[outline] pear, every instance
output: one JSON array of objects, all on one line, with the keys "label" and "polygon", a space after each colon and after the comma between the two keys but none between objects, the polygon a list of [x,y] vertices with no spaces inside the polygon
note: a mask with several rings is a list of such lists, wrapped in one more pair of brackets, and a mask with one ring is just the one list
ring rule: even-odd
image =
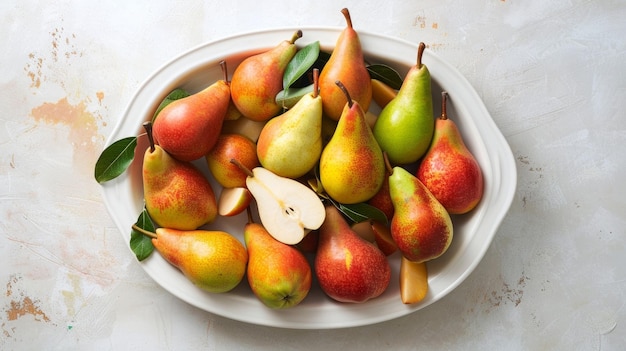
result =
[{"label": "pear", "polygon": [[230,102],[230,88],[227,78],[226,64],[222,60],[221,65],[224,78],[217,81],[199,92],[172,102],[162,109],[154,121],[154,137],[157,143],[171,155],[182,161],[192,161],[202,157],[210,151],[215,144],[220,133]]},{"label": "pear", "polygon": [[371,223],[372,229],[374,234],[375,242],[380,250],[387,256],[389,256],[397,251],[398,249],[397,245],[393,239],[389,226],[378,221],[373,220]]},{"label": "pear", "polygon": [[245,166],[250,169],[260,165],[256,151],[256,144],[250,139],[244,135],[233,133],[220,134],[214,147],[205,157],[209,170],[215,179],[221,186],[226,188],[245,187],[247,174],[234,164],[229,161],[235,158]]},{"label": "pear", "polygon": [[443,91],[442,96],[442,111],[441,116],[435,120],[435,129],[432,142],[417,171],[416,175],[446,209],[451,214],[464,214],[475,208],[482,198],[484,185],[483,176],[480,166],[477,161],[464,143],[462,136],[454,122],[448,118],[446,111],[447,92]]},{"label": "pear", "polygon": [[394,209],[389,190],[389,182],[387,181],[391,167],[390,167],[386,152],[382,154],[385,162],[386,169],[385,178],[381,187],[377,193],[367,201],[368,204],[380,210],[387,218],[390,221],[393,216]]},{"label": "pear", "polygon": [[222,293],[232,290],[242,281],[245,274],[248,257],[247,250],[240,241],[230,234],[222,231],[214,231],[198,230],[184,231],[166,228],[157,228],[155,233],[148,232],[134,225],[133,229],[151,237],[153,245],[166,261],[179,269],[193,284],[206,291],[214,293]]},{"label": "pear", "polygon": [[326,206],[326,218],[319,231],[319,241],[314,263],[315,273],[321,288],[328,296],[337,301],[343,302],[360,303],[379,296],[387,289],[391,276],[391,269],[386,257],[375,245],[365,240],[352,230],[335,206]]},{"label": "pear", "polygon": [[434,259],[446,252],[453,238],[453,227],[451,219],[448,213],[445,209],[422,183],[417,178],[400,166],[395,166],[389,179],[390,194],[394,207],[394,215],[391,221],[391,235],[402,255],[411,261],[422,262]]},{"label": "pear", "polygon": [[352,204],[366,201],[375,195],[380,189],[385,178],[385,166],[382,152],[365,120],[364,113],[359,103],[351,99],[349,92],[341,82],[337,82],[347,101],[334,133],[331,139],[324,148],[319,162],[321,183],[328,196],[338,202],[346,204]]},{"label": "pear", "polygon": [[240,118],[232,120],[225,120],[222,129],[222,134],[239,134],[245,136],[251,140],[256,143],[258,139],[260,133],[266,122],[264,121],[254,121],[247,118]]},{"label": "pear", "polygon": [[257,298],[267,306],[274,309],[284,309],[294,307],[304,300],[310,290],[312,283],[312,271],[309,263],[304,254],[295,247],[278,241],[272,237],[262,225],[251,221],[251,216],[244,229],[244,240],[249,256],[247,271],[247,278],[251,289]]},{"label": "pear", "polygon": [[397,91],[385,83],[377,79],[371,79],[372,91],[372,98],[377,105],[382,109],[392,100],[397,96]]},{"label": "pear", "polygon": [[314,85],[313,92],[305,95],[290,109],[284,113],[268,121],[260,133],[257,143],[257,155],[262,166],[280,176],[293,178],[297,178],[306,174],[318,163],[322,150],[322,101],[318,93],[318,69],[313,69]]},{"label": "pear", "polygon": [[371,102],[372,96],[372,90],[370,76],[366,66],[358,33],[354,30],[348,9],[344,7],[341,11],[345,18],[347,23],[346,28],[340,33],[330,57],[324,66],[320,74],[320,93],[323,103],[323,108],[325,115],[332,119],[337,120],[340,118],[345,104],[345,99],[341,90],[335,84],[336,81],[341,81],[350,92],[352,96],[361,106],[363,110],[367,111]]},{"label": "pear", "polygon": [[246,186],[252,194],[256,202],[261,223],[265,228],[276,240],[289,245],[298,244],[310,230],[318,229],[323,223],[325,216],[324,206],[317,194],[312,189],[293,179],[279,176],[263,167],[257,167],[251,170],[242,165],[236,159],[231,161],[249,173],[246,179]]},{"label": "pear", "polygon": [[273,48],[247,58],[241,62],[235,70],[231,79],[231,94],[234,104],[244,117],[257,121],[265,121],[277,115],[281,110],[281,105],[276,102],[276,96],[283,88],[283,77],[286,67],[297,51],[295,41],[302,36],[302,31],[298,30],[290,40],[283,41]]},{"label": "pear", "polygon": [[217,215],[217,205],[215,195],[211,185],[203,173],[191,163],[178,160],[169,155],[164,149],[154,143],[152,135],[151,122],[145,122],[144,126],[149,137],[150,145],[145,152],[143,162],[142,171],[143,187],[145,206],[152,220],[160,226],[180,230],[192,230],[213,221]]},{"label": "pear", "polygon": [[430,145],[434,129],[434,120],[431,90],[431,77],[427,66],[422,63],[422,57],[425,47],[425,43],[420,43],[418,53],[416,65],[412,66],[406,75],[404,81],[395,98],[388,103],[381,111],[375,124],[373,131],[375,137],[383,151],[387,153],[390,161],[395,165],[401,165],[415,162],[423,156]]},{"label": "pear", "polygon": [[426,296],[428,292],[428,270],[425,262],[414,262],[407,259],[406,257],[402,256],[401,258],[399,278],[401,301],[405,304],[413,304],[422,301]]}]

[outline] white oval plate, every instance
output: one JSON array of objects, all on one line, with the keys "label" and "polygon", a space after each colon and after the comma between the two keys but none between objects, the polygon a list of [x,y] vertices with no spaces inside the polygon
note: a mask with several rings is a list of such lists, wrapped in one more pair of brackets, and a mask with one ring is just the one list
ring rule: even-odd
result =
[{"label": "white oval plate", "polygon": [[[484,197],[478,207],[469,214],[454,217],[454,237],[452,245],[442,257],[428,263],[429,277],[429,293],[422,302],[414,305],[405,305],[400,301],[398,281],[399,255],[391,256],[392,270],[392,281],[387,291],[379,297],[362,304],[337,303],[325,296],[315,283],[309,295],[300,305],[288,310],[270,310],[255,298],[245,280],[232,292],[221,294],[207,293],[194,286],[175,268],[169,264],[157,253],[140,263],[147,274],[166,290],[190,304],[217,315],[254,324],[295,329],[327,329],[367,325],[392,319],[417,311],[439,300],[459,285],[474,269],[482,259],[512,202],[516,186],[516,171],[514,159],[509,146],[472,86],[457,70],[428,50],[424,53],[423,61],[429,69],[433,80],[433,96],[436,117],[440,112],[440,91],[445,90],[449,93],[448,114],[458,125],[468,146],[482,167],[485,183]],[[159,69],[141,85],[106,144],[110,144],[117,140],[142,133],[142,122],[150,119],[159,103],[172,90],[179,87],[195,92],[221,78],[219,61],[226,59],[231,73],[244,56],[272,47],[294,34],[295,28],[272,30],[243,34],[204,44],[181,55]],[[102,186],[104,201],[125,242],[129,243],[131,228],[143,208],[141,161],[147,145],[146,138],[139,138],[135,160],[126,173]],[[359,31],[365,56],[372,63],[385,63],[397,69],[402,76],[415,63],[418,44],[370,33]],[[324,50],[331,50],[342,28],[305,28],[297,43],[300,47],[318,40]],[[246,220],[243,214],[229,219],[221,218],[206,227],[228,231],[243,241],[242,229]],[[197,165],[207,172],[206,164],[196,160]],[[215,193],[219,194],[220,188],[213,181]]]}]

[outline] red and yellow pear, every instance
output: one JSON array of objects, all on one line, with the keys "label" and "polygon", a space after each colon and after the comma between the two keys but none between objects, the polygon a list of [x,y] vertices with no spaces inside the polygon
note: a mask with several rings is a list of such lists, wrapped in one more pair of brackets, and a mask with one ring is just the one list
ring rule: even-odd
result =
[{"label": "red and yellow pear", "polygon": [[344,108],[333,136],[323,149],[319,164],[319,169],[321,183],[328,196],[340,203],[351,204],[367,201],[379,191],[385,179],[385,164],[382,152],[372,133],[371,129],[366,123],[363,110],[357,101],[353,100],[347,89],[341,82],[337,82],[340,91],[344,92]]},{"label": "red and yellow pear", "polygon": [[276,96],[283,88],[283,77],[286,67],[297,51],[295,41],[302,36],[302,31],[297,30],[290,40],[283,41],[273,48],[246,58],[236,67],[231,80],[231,89],[232,101],[243,116],[255,121],[266,121],[280,113],[282,106],[276,102]]},{"label": "red and yellow pear", "polygon": [[184,231],[166,228],[157,228],[155,233],[149,232],[135,225],[133,229],[152,238],[152,242],[156,250],[161,254],[164,259],[177,268],[194,284],[203,290],[214,293],[223,293],[232,290],[242,281],[245,274],[248,257],[247,250],[239,240],[227,232],[219,231],[196,230]]},{"label": "red and yellow pear", "polygon": [[312,272],[309,262],[300,250],[293,246],[285,244],[274,239],[261,224],[255,223],[251,220],[250,211],[249,220],[244,229],[244,239],[249,255],[247,270],[247,278],[251,289],[257,298],[267,306],[274,309],[285,309],[293,307],[302,302],[309,293],[312,283]]},{"label": "red and yellow pear", "polygon": [[331,205],[326,207],[326,218],[319,231],[319,241],[315,261],[315,273],[321,288],[328,296],[337,301],[344,302],[361,303],[380,296],[388,287],[391,276],[391,271],[389,263],[385,255],[373,244],[365,240],[353,231],[336,207]]},{"label": "red and yellow pear", "polygon": [[250,139],[243,135],[235,133],[229,133],[220,135],[214,147],[205,157],[209,170],[217,182],[221,185],[226,188],[245,187],[247,175],[242,169],[231,162],[232,159],[236,159],[246,167],[251,169],[259,165],[259,162],[256,151],[256,144]]},{"label": "red and yellow pear", "polygon": [[220,133],[231,100],[230,95],[230,88],[227,78],[226,64],[222,61],[221,65],[224,77],[201,91],[170,103],[158,113],[154,121],[153,131],[155,141],[172,156],[182,161],[193,161],[206,155],[214,146]]},{"label": "red and yellow pear", "polygon": [[334,82],[341,81],[349,91],[354,100],[366,111],[369,109],[372,97],[371,79],[366,66],[358,33],[354,30],[348,9],[344,7],[341,11],[346,20],[346,26],[339,36],[329,59],[323,68],[320,74],[320,94],[322,98],[324,114],[333,120],[339,120],[345,104],[345,98],[343,93]]},{"label": "red and yellow pear", "polygon": [[211,185],[203,173],[192,163],[175,159],[159,146],[154,144],[150,122],[146,122],[144,126],[147,132],[150,144],[144,155],[142,170],[143,188],[145,206],[151,218],[157,225],[171,229],[188,230],[196,229],[205,224],[212,222],[217,215],[217,205],[215,195]]},{"label": "red and yellow pear", "polygon": [[390,193],[394,208],[394,215],[391,221],[391,235],[398,248],[404,257],[413,262],[422,262],[434,259],[446,252],[451,243],[453,236],[453,224],[447,211],[421,182],[417,178],[400,166],[395,166],[389,179]]},{"label": "red and yellow pear", "polygon": [[466,146],[459,130],[455,123],[447,117],[446,106],[448,94],[444,91],[442,95],[442,112],[440,117],[436,119],[433,140],[416,173],[417,178],[425,185],[450,214],[464,214],[475,208],[482,198],[484,188],[482,171],[476,159]]}]

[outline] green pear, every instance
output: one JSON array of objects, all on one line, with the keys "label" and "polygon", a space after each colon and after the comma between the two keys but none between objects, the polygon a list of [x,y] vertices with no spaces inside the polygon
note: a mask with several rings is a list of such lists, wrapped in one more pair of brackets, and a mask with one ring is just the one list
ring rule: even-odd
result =
[{"label": "green pear", "polygon": [[175,100],[162,109],[154,121],[154,137],[157,143],[171,155],[182,161],[193,161],[206,155],[214,146],[220,134],[224,120],[230,104],[230,88],[227,78],[226,64],[222,61],[221,65],[224,77],[201,91],[181,99]]},{"label": "green pear", "polygon": [[322,101],[317,88],[318,78],[318,70],[314,69],[314,88],[312,93],[304,95],[293,107],[284,113],[268,121],[262,130],[257,141],[257,155],[262,166],[280,176],[294,178],[301,177],[314,168],[320,157],[322,150]]},{"label": "green pear", "polygon": [[414,262],[422,262],[434,259],[446,252],[453,238],[453,227],[451,219],[448,213],[445,209],[422,183],[417,178],[400,166],[395,166],[389,178],[390,195],[394,206],[394,215],[391,221],[391,235],[403,256]]},{"label": "green pear", "polygon": [[343,302],[361,303],[381,295],[388,287],[391,276],[391,271],[389,263],[385,255],[372,243],[360,237],[348,224],[336,207],[331,205],[326,207],[326,218],[319,231],[319,241],[314,263],[316,277],[322,290],[332,299]]},{"label": "green pear", "polygon": [[346,88],[341,82],[337,82],[347,101],[332,138],[323,149],[319,164],[320,170],[320,178],[324,189],[329,197],[340,203],[349,204],[357,203],[366,201],[375,195],[381,187],[385,178],[385,166],[382,152],[365,120],[365,114],[359,103],[351,99],[350,95]]},{"label": "green pear", "polygon": [[231,94],[234,104],[244,117],[257,121],[266,121],[280,112],[282,107],[276,101],[276,96],[283,88],[283,77],[286,67],[297,51],[295,41],[302,36],[302,31],[298,30],[290,40],[283,41],[273,48],[246,58],[236,67],[231,80]]},{"label": "green pear", "polygon": [[151,131],[151,123],[146,121],[145,126],[150,141],[150,145],[144,155],[142,170],[143,187],[145,206],[152,220],[160,226],[180,230],[192,230],[213,221],[217,215],[217,205],[215,195],[211,185],[203,173],[191,163],[175,159],[159,146],[154,144]]},{"label": "green pear", "polygon": [[133,229],[150,237],[155,248],[162,256],[168,262],[179,269],[193,284],[206,291],[214,293],[222,293],[232,290],[242,281],[245,274],[248,257],[247,250],[240,241],[230,234],[222,231],[214,231],[198,230],[184,231],[166,228],[157,228],[155,233],[148,232],[134,225]]},{"label": "green pear", "polygon": [[279,309],[291,308],[302,302],[309,292],[312,284],[312,273],[310,265],[303,253],[293,246],[282,243],[273,238],[261,224],[250,221],[244,227],[244,241],[248,251],[249,257],[247,269],[247,278],[251,289],[257,298],[270,308]]},{"label": "green pear", "polygon": [[347,23],[346,28],[340,33],[330,57],[320,73],[320,93],[323,103],[323,108],[325,115],[334,120],[339,120],[345,104],[345,98],[343,92],[335,84],[336,81],[341,81],[350,92],[352,96],[366,112],[369,108],[372,97],[371,79],[366,66],[358,33],[354,30],[348,9],[344,7],[341,11],[345,18]]},{"label": "green pear", "polygon": [[451,214],[464,214],[475,208],[482,198],[484,185],[483,177],[480,165],[466,146],[459,130],[454,122],[448,118],[446,111],[447,92],[442,92],[442,112],[440,117],[436,119],[433,139],[430,147],[420,164],[416,174],[418,178],[430,191],[446,209]]},{"label": "green pear", "polygon": [[425,154],[431,142],[434,128],[434,121],[431,90],[431,77],[427,66],[422,63],[422,55],[425,48],[424,42],[419,44],[417,64],[410,68],[398,93],[381,111],[375,124],[373,131],[375,137],[383,151],[387,153],[391,163],[395,165],[409,164],[417,161]]},{"label": "green pear", "polygon": [[312,189],[293,179],[279,176],[263,167],[257,167],[251,170],[247,169],[236,160],[231,160],[249,174],[246,180],[247,187],[252,194],[256,202],[261,223],[265,228],[276,240],[289,245],[294,245],[300,242],[308,232],[319,228],[323,222],[325,217],[324,205],[318,196]]}]

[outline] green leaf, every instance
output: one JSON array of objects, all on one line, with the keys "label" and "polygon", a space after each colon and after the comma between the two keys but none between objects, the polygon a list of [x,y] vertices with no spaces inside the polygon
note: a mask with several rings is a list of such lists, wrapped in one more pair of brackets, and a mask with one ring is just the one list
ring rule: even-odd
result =
[{"label": "green leaf", "polygon": [[[130,242],[130,248],[135,254],[138,260],[142,261],[151,255],[154,250],[151,238],[133,229],[132,229],[131,233]],[[154,226],[146,210],[144,209],[138,218],[136,225],[143,229],[151,232],[155,232]]]},{"label": "green leaf", "polygon": [[305,73],[309,70],[316,61],[319,55],[320,49],[319,41],[311,43],[299,50],[288,64],[283,75],[283,85],[284,89],[287,89]]},{"label": "green leaf", "polygon": [[402,86],[403,80],[399,73],[392,68],[386,65],[382,64],[374,64],[366,66],[368,70],[370,74],[370,78],[379,80],[384,83],[397,90]]},{"label": "green leaf", "polygon": [[190,95],[188,92],[180,88],[176,88],[166,96],[164,100],[161,102],[156,111],[153,117],[152,121],[154,121],[161,110],[172,102],[176,100],[184,98]]},{"label": "green leaf", "polygon": [[276,98],[276,102],[284,108],[288,109],[292,107],[305,95],[313,92],[313,84],[302,88],[290,88],[281,91],[277,94]]},{"label": "green leaf", "polygon": [[359,223],[368,220],[374,220],[382,223],[386,225],[388,224],[388,220],[385,214],[377,208],[366,203],[348,204],[342,204],[333,202],[342,213],[349,219],[355,223]]},{"label": "green leaf", "polygon": [[123,173],[133,161],[137,144],[137,137],[129,137],[118,140],[103,150],[96,163],[94,175],[98,183],[104,183],[117,177]]}]

